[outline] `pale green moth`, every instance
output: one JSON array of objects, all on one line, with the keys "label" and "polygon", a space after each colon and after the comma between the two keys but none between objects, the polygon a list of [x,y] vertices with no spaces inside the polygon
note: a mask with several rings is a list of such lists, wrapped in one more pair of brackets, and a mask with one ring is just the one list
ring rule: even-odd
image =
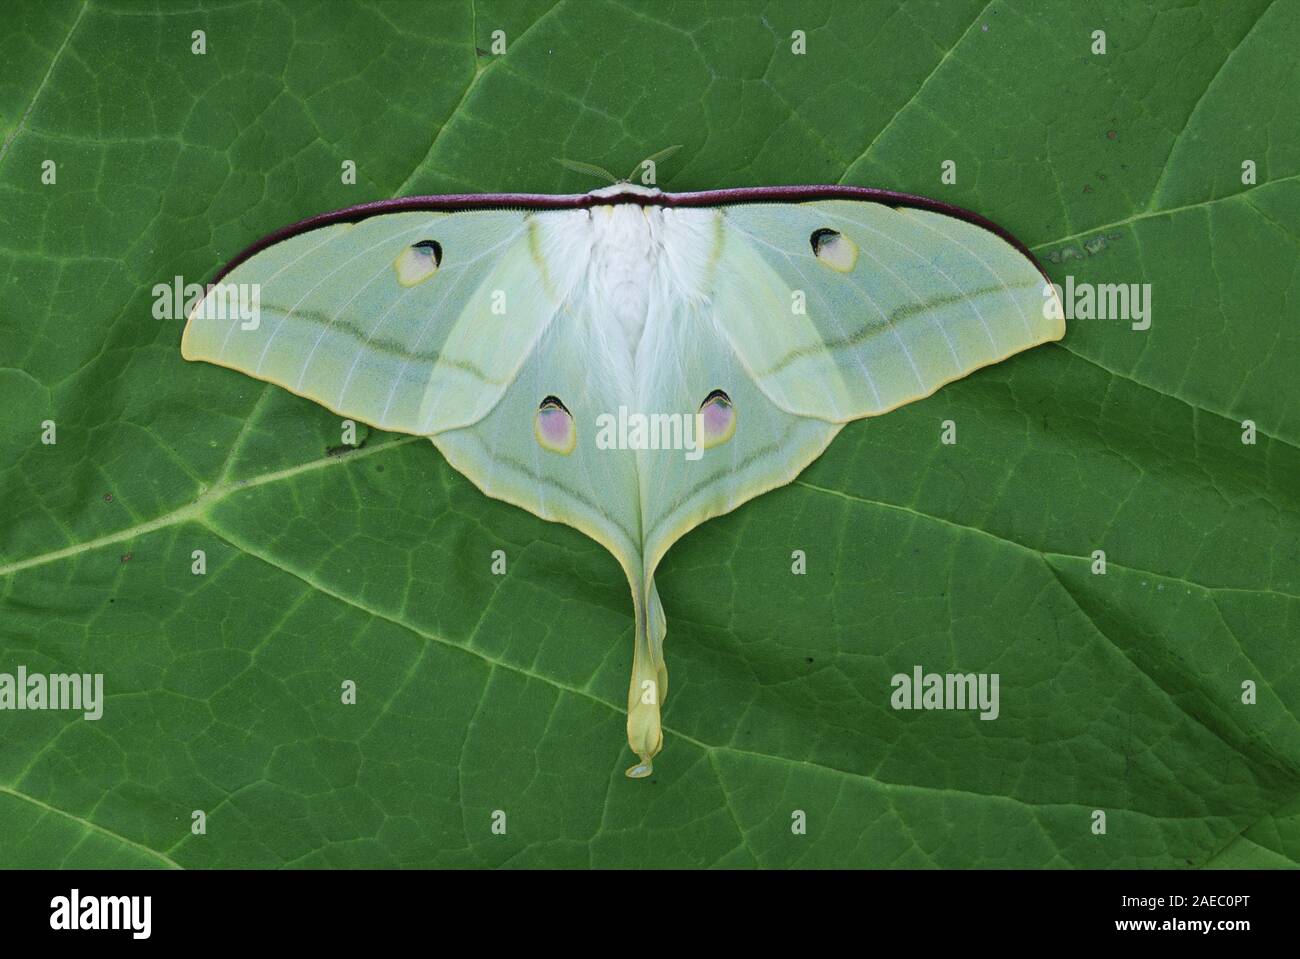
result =
[{"label": "pale green moth", "polygon": [[[628,702],[627,739],[639,759],[627,775],[647,776],[662,745],[660,709],[668,690],[663,648],[667,625],[653,575],[669,546],[696,526],[796,477],[850,420],[884,413],[983,367],[1064,334],[1055,294],[1027,250],[993,224],[967,212],[919,197],[853,187],[781,187],[675,194],[622,182],[581,195],[476,195],[409,198],[364,205],[312,218],[265,239],[236,259],[191,313],[182,342],[183,355],[248,373],[381,429],[428,436],[448,462],[487,494],[580,530],[609,549],[629,577],[635,621],[635,644]],[[214,293],[230,284],[257,284],[261,314],[253,321],[214,308]]]}]

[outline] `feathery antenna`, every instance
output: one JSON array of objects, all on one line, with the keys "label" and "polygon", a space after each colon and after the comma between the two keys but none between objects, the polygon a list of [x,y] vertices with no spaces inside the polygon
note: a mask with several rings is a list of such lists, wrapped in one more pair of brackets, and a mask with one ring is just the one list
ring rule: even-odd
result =
[{"label": "feathery antenna", "polygon": [[557,163],[572,171],[585,175],[593,176],[607,180],[611,184],[620,182],[613,174],[603,168],[596,165],[562,158],[554,158]]},{"label": "feathery antenna", "polygon": [[657,163],[676,153],[683,145],[677,144],[659,151],[636,164],[631,172],[624,182],[630,182],[645,165],[649,163]]},{"label": "feathery antenna", "polygon": [[631,172],[627,177],[620,179],[616,177],[606,169],[596,165],[564,158],[552,158],[558,163],[565,168],[583,175],[596,177],[605,180],[611,184],[624,183],[630,183],[647,164],[655,164],[669,157],[681,149],[682,144],[671,146],[659,151],[636,164]]}]

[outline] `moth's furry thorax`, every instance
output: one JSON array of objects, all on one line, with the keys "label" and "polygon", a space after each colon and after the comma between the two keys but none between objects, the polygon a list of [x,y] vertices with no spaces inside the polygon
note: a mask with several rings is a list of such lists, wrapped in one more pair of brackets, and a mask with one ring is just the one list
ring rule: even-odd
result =
[{"label": "moth's furry thorax", "polygon": [[671,339],[673,317],[708,298],[707,281],[709,266],[717,256],[717,209],[678,209],[632,203],[613,203],[582,210],[535,213],[542,227],[542,245],[548,263],[560,265],[555,291],[577,314],[589,317],[591,342],[633,383],[650,366],[647,353],[666,346]]}]

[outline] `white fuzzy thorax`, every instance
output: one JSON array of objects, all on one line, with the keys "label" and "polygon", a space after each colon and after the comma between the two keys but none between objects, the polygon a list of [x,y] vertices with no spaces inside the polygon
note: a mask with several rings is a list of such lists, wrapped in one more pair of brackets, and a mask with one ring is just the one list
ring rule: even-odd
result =
[{"label": "white fuzzy thorax", "polygon": [[[540,252],[557,294],[576,316],[585,317],[592,346],[609,362],[594,361],[592,366],[617,371],[617,389],[630,399],[648,394],[648,379],[663,373],[665,361],[675,358],[673,317],[680,321],[685,309],[702,304],[706,298],[707,274],[716,255],[718,209],[681,209],[627,202],[595,206],[587,210],[551,211],[535,214],[540,230]],[[659,191],[620,183],[594,192],[594,196],[607,197],[621,194],[656,195]]]}]

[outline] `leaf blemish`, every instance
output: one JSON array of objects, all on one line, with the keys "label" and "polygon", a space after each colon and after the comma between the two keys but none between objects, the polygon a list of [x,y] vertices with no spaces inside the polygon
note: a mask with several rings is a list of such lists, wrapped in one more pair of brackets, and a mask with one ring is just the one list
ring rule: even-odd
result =
[{"label": "leaf blemish", "polygon": [[1045,256],[1046,260],[1053,263],[1060,263],[1072,260],[1081,260],[1099,254],[1114,242],[1122,238],[1122,233],[1112,233],[1110,234],[1100,234],[1083,242],[1081,247],[1068,247],[1058,250],[1052,251]]},{"label": "leaf blemish", "polygon": [[341,445],[330,447],[326,447],[325,454],[328,457],[336,457],[362,448],[366,445],[367,439],[363,438],[360,442],[354,445]]}]

